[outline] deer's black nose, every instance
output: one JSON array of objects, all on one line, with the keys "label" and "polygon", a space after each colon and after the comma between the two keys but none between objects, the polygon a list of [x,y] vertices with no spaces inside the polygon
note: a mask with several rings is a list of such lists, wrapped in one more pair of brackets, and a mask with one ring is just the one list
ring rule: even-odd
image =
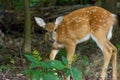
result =
[{"label": "deer's black nose", "polygon": [[56,41],[53,39],[51,39],[50,42],[53,43]]}]

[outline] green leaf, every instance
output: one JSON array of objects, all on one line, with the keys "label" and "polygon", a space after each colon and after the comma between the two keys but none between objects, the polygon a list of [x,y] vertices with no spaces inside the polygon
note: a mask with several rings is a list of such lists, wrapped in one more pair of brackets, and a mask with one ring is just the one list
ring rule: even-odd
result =
[{"label": "green leaf", "polygon": [[43,80],[61,80],[58,76],[51,73],[49,73],[43,76]]},{"label": "green leaf", "polygon": [[57,69],[60,70],[64,69],[65,68],[66,68],[65,64],[64,66],[62,62],[56,60],[52,60],[54,61],[51,61],[52,66]]},{"label": "green leaf", "polygon": [[30,76],[32,71],[31,69],[27,69],[27,70],[22,71],[22,73],[28,76]]},{"label": "green leaf", "polygon": [[68,64],[68,60],[64,57],[62,55],[62,62],[67,65]]},{"label": "green leaf", "polygon": [[62,62],[55,60],[51,60],[53,61],[41,62],[41,66],[44,68],[54,68],[58,70],[61,70],[65,68],[67,66],[63,65],[63,63]]},{"label": "green leaf", "polygon": [[50,69],[48,68],[53,68],[52,63],[51,65],[51,61],[47,61],[45,62],[41,62],[41,67],[43,68]]},{"label": "green leaf", "polygon": [[39,80],[40,78],[41,71],[39,70],[34,70],[32,71],[33,75],[33,80]]},{"label": "green leaf", "polygon": [[30,67],[30,68],[34,68],[42,66],[41,65],[40,59],[39,61],[35,56],[34,58],[34,56],[29,54],[25,54],[25,57],[31,62]]},{"label": "green leaf", "polygon": [[30,64],[30,68],[34,68],[41,67],[41,63],[39,62],[35,62],[37,63],[33,62]]},{"label": "green leaf", "polygon": [[37,50],[33,50],[32,54],[37,55],[39,55],[39,52]]},{"label": "green leaf", "polygon": [[66,76],[72,75],[71,74],[71,73],[70,69],[66,68],[68,69],[65,69],[65,72]]},{"label": "green leaf", "polygon": [[28,54],[25,54],[25,57],[30,61],[36,63],[40,62],[37,58],[32,55]]},{"label": "green leaf", "polygon": [[72,68],[72,76],[74,80],[82,80],[82,73],[76,68]]},{"label": "green leaf", "polygon": [[22,71],[23,74],[25,74],[30,77],[34,79],[32,80],[39,80],[41,76],[40,77],[41,73],[41,70],[33,70],[30,69]]}]

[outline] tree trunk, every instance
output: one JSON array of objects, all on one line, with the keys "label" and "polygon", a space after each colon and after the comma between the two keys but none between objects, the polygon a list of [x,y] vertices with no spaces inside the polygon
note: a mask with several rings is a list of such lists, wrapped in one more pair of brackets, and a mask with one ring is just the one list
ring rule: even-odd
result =
[{"label": "tree trunk", "polygon": [[26,53],[30,53],[31,51],[31,18],[29,4],[29,0],[23,0],[24,2],[24,7],[25,21],[25,26],[24,30],[25,32],[24,45],[24,52]]}]

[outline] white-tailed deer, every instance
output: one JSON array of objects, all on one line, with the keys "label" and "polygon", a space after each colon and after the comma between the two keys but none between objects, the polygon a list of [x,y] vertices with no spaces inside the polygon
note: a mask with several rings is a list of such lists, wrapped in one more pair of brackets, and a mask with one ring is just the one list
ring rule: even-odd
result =
[{"label": "white-tailed deer", "polygon": [[104,55],[104,63],[102,69],[102,71],[100,75],[100,79],[98,80],[105,80],[106,76],[106,72],[111,59],[112,63],[112,80],[117,80],[116,59],[117,57],[116,52],[117,54],[117,50],[116,47],[108,40],[111,38],[112,34],[112,29],[115,22],[116,21],[115,16],[115,15],[104,9],[100,7],[95,6],[91,6],[91,7],[84,8],[77,10],[76,10],[72,12],[67,15],[58,17],[55,22],[56,23],[48,23],[46,24],[43,19],[39,18],[40,17],[35,17],[35,21],[36,21],[38,25],[44,28],[47,30],[50,37],[50,42],[52,43],[53,47],[53,48],[50,54],[50,60],[56,59],[55,58],[55,57],[58,52],[60,48],[64,48],[65,47],[67,51],[67,58],[70,64],[72,61],[72,57],[75,51],[76,45],[79,43],[81,43],[91,38],[95,41],[98,46],[102,51]]}]

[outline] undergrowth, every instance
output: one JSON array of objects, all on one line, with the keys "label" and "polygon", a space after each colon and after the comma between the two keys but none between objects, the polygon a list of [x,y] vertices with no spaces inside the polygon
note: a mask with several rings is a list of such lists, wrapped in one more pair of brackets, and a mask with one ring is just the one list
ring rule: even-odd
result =
[{"label": "undergrowth", "polygon": [[[28,69],[22,72],[25,74],[33,80],[63,80],[63,75],[63,74],[59,74],[61,73],[65,73],[64,75],[66,76],[67,76],[71,75],[74,80],[82,80],[82,72],[80,71],[75,67],[70,67],[66,58],[62,57],[62,61],[56,60],[41,61],[41,58],[39,57],[34,56],[36,55],[26,54],[25,53],[25,57],[26,57],[29,62],[30,60],[30,65]],[[34,54],[38,54],[37,50],[35,53],[34,51]]]}]

